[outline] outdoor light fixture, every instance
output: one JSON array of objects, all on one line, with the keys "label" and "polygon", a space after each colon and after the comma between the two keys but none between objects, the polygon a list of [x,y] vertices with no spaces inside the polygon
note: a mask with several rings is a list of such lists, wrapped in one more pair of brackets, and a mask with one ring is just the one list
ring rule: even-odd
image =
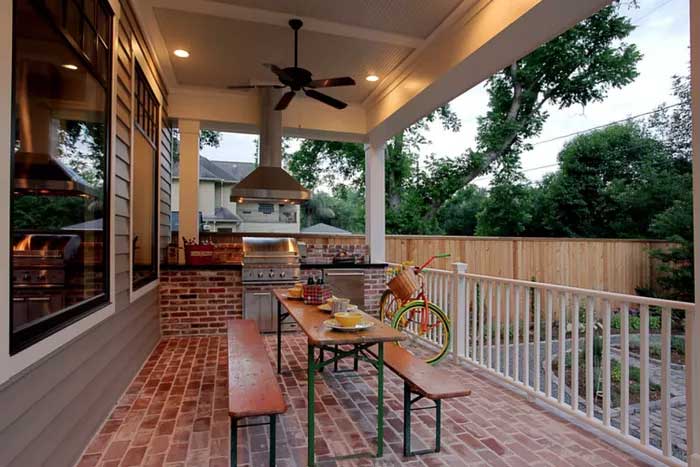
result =
[{"label": "outdoor light fixture", "polygon": [[187,58],[191,55],[190,54],[187,50],[181,49],[177,49],[173,51],[174,55],[180,58]]},{"label": "outdoor light fixture", "polygon": [[78,67],[76,65],[72,64],[62,64],[61,67],[68,70],[74,71],[78,70]]},{"label": "outdoor light fixture", "polygon": [[379,78],[377,75],[371,74],[366,77],[367,82],[368,81],[371,82],[375,82],[379,80]]}]

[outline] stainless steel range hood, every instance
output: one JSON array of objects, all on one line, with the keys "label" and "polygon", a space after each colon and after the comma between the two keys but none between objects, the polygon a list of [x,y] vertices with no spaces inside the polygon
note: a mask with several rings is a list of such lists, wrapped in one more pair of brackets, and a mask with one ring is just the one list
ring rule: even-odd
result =
[{"label": "stainless steel range hood", "polygon": [[265,88],[260,90],[261,113],[260,146],[260,165],[231,190],[231,201],[238,203],[249,201],[259,201],[279,203],[299,203],[311,198],[311,193],[281,167],[282,145],[282,112],[274,111],[274,103],[277,97],[275,90]]}]

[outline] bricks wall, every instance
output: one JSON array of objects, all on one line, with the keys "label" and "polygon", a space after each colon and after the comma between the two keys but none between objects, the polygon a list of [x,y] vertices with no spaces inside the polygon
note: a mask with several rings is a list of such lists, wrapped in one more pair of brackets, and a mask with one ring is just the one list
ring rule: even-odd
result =
[{"label": "bricks wall", "polygon": [[332,262],[332,259],[340,253],[345,251],[348,255],[358,257],[362,263],[364,262],[369,253],[369,247],[366,245],[351,245],[329,244],[307,244],[307,255],[305,261],[306,263],[321,264],[326,264]]},{"label": "bricks wall", "polygon": [[242,318],[242,295],[241,272],[236,270],[161,270],[160,289],[160,318],[162,336],[226,334],[225,320],[229,317]]}]

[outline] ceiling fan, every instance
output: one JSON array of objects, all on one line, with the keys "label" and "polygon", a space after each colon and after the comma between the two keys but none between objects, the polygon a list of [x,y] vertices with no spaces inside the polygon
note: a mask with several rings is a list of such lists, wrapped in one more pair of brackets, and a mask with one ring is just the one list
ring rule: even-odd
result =
[{"label": "ceiling fan", "polygon": [[298,91],[302,91],[309,97],[338,109],[343,109],[347,107],[346,103],[315,90],[319,88],[345,86],[352,86],[357,83],[350,77],[342,77],[313,80],[311,72],[298,66],[298,32],[304,23],[299,19],[290,19],[289,24],[294,31],[294,67],[281,68],[273,64],[263,64],[277,76],[281,84],[257,84],[228,86],[229,89],[278,88],[276,89],[291,88],[281,98],[274,109],[280,111],[286,109]]}]

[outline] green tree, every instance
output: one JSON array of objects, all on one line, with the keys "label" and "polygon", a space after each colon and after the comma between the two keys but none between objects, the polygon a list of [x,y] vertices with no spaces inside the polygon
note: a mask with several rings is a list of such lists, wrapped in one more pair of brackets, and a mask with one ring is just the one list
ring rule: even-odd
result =
[{"label": "green tree", "polygon": [[532,190],[522,175],[516,172],[500,172],[494,179],[491,185],[488,198],[484,201],[482,209],[477,216],[476,236],[521,236],[526,232],[531,222],[533,214],[532,195]]},{"label": "green tree", "polygon": [[489,111],[478,120],[477,148],[467,154],[472,169],[463,181],[465,185],[486,172],[516,166],[521,153],[529,149],[527,140],[539,135],[548,117],[546,105],[564,108],[603,100],[611,88],[620,88],[632,82],[639,75],[636,68],[641,56],[635,45],[623,42],[635,28],[628,18],[620,15],[615,5],[603,9],[504,69],[487,80]]},{"label": "green tree", "polygon": [[[199,148],[201,150],[207,147],[219,148],[221,141],[221,132],[204,129],[200,131]],[[172,147],[173,159],[176,163],[179,161],[180,151],[180,133],[178,128],[172,128]]]},{"label": "green tree", "polygon": [[438,224],[442,229],[442,233],[449,235],[465,235],[470,236],[475,234],[477,225],[477,215],[482,210],[484,202],[487,198],[487,192],[483,189],[478,188],[472,185],[469,185],[458,191],[448,200],[444,203],[437,214]]}]

